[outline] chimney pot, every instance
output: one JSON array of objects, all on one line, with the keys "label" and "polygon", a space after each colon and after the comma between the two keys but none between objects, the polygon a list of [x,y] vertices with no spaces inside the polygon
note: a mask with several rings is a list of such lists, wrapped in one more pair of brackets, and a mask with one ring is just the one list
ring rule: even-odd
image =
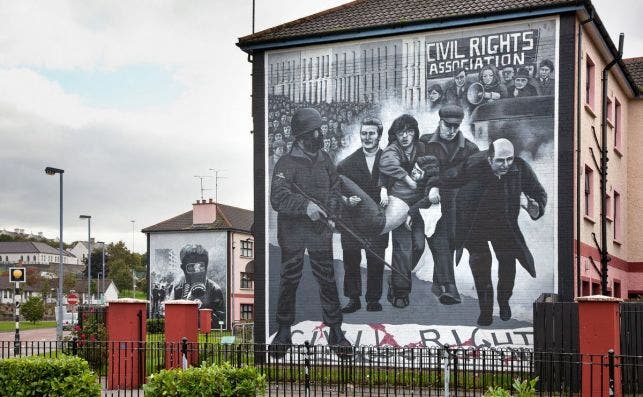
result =
[{"label": "chimney pot", "polygon": [[209,203],[213,203],[213,199],[211,197],[209,200]]}]

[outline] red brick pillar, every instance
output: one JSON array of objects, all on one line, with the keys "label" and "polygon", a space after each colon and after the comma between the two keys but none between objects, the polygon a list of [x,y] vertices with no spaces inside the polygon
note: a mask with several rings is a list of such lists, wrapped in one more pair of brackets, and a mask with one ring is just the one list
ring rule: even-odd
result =
[{"label": "red brick pillar", "polygon": [[[620,305],[621,299],[604,296],[596,295],[577,298],[579,314],[579,347],[582,358],[582,392],[582,396],[599,395],[611,395],[608,390],[609,383],[608,352],[611,348],[616,356],[620,355]],[[614,372],[614,395],[621,396],[621,370],[617,367]]]},{"label": "red brick pillar", "polygon": [[139,389],[144,382],[145,378],[145,353],[147,306],[148,301],[133,299],[120,299],[108,302],[106,322],[108,335],[108,370],[107,379],[108,389]]},{"label": "red brick pillar", "polygon": [[183,363],[182,350],[182,339],[187,337],[187,347],[188,345],[187,358],[188,364],[194,365],[198,365],[198,350],[197,346],[198,338],[198,306],[196,302],[187,300],[174,300],[165,302],[165,340],[167,345],[166,352],[166,368],[181,368]]},{"label": "red brick pillar", "polygon": [[199,328],[201,333],[209,334],[211,332],[212,326],[212,309],[199,309]]}]

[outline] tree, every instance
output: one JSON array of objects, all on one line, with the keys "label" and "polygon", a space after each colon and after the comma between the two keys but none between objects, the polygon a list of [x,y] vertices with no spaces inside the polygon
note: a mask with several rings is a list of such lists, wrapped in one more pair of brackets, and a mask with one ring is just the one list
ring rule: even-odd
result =
[{"label": "tree", "polygon": [[70,273],[64,275],[63,284],[63,291],[65,292],[69,292],[70,290],[75,288],[76,283],[77,279],[76,274],[72,273]]},{"label": "tree", "polygon": [[108,277],[112,279],[120,291],[132,289],[132,274],[131,269],[129,264],[124,261],[120,259],[111,260],[108,275]]},{"label": "tree", "polygon": [[[98,250],[93,250],[91,257],[92,261],[92,279],[97,279],[102,271],[102,249]],[[84,278],[87,278],[88,266],[88,258],[86,257],[81,261],[87,266],[83,271]],[[109,256],[106,250],[105,255],[105,265],[106,269],[108,268]]]},{"label": "tree", "polygon": [[43,319],[44,315],[44,302],[40,297],[32,296],[21,306],[22,312],[25,319],[30,322],[34,323]]}]

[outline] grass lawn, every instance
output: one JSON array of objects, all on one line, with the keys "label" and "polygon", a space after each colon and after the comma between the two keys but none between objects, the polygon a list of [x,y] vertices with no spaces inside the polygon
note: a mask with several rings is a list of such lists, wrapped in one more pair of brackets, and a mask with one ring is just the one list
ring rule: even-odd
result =
[{"label": "grass lawn", "polygon": [[137,291],[128,290],[124,290],[119,292],[119,298],[132,298],[145,300],[147,297],[146,293],[144,291],[140,291],[136,290]]},{"label": "grass lawn", "polygon": [[[56,328],[56,321],[42,321],[34,323],[26,321],[20,321],[20,330],[26,330],[44,328]],[[11,331],[15,330],[15,321],[0,321],[0,332]]]}]

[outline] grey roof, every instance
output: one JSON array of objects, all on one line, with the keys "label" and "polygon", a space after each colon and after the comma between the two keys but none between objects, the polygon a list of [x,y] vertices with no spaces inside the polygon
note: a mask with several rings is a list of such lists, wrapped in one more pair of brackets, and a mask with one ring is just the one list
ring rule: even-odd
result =
[{"label": "grey roof", "polygon": [[632,58],[624,59],[623,61],[632,78],[639,88],[639,92],[643,92],[643,57]]},{"label": "grey roof", "polygon": [[[0,254],[20,254],[24,253],[29,254],[33,253],[38,254],[52,254],[57,255],[59,254],[59,250],[48,245],[48,244],[40,242],[24,241],[13,241],[9,242],[0,242]],[[64,250],[64,255],[67,256],[73,257],[74,255]]]},{"label": "grey roof", "polygon": [[193,225],[193,214],[191,210],[157,224],[141,229],[145,233],[153,232],[176,231],[203,230],[238,230],[251,233],[251,228],[254,221],[254,215],[253,211],[223,204],[217,204],[217,215],[214,223],[202,225]]},{"label": "grey roof", "polygon": [[[250,53],[256,49],[263,50],[291,45],[300,45],[312,39],[317,42],[347,40],[358,34],[368,36],[367,32],[372,36],[379,35],[401,33],[406,29],[419,29],[426,30],[425,24],[440,24],[451,21],[458,21],[462,24],[471,24],[471,18],[483,18],[496,19],[503,15],[523,13],[526,18],[530,14],[537,15],[538,11],[558,10],[563,8],[571,10],[585,9],[588,15],[594,15],[594,23],[613,56],[617,56],[618,51],[590,0],[357,0],[240,38],[237,44],[241,49]],[[641,96],[638,86],[622,60],[618,63],[635,95]]]},{"label": "grey roof", "polygon": [[389,27],[394,28],[423,23],[449,20],[466,17],[492,15],[512,12],[527,11],[565,6],[577,6],[583,0],[356,0],[348,3],[240,38],[238,45],[243,48],[255,44],[314,36],[362,31],[377,28]]},{"label": "grey roof", "polygon": [[[92,244],[92,248],[93,250],[98,249],[102,249],[104,242],[99,242],[93,241]],[[80,244],[84,247],[84,248],[88,250],[88,242],[86,241],[77,241],[73,243],[75,244],[73,245]]]}]

